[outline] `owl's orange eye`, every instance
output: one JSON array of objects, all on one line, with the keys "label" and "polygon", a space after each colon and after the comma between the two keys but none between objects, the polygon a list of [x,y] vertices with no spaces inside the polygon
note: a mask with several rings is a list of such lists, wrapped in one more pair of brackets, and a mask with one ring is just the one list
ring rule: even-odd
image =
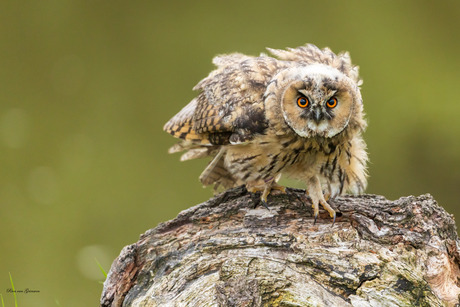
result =
[{"label": "owl's orange eye", "polygon": [[327,107],[332,108],[336,107],[337,103],[337,99],[335,97],[331,97],[327,102],[327,104],[326,102]]},{"label": "owl's orange eye", "polygon": [[302,96],[297,99],[297,103],[299,107],[304,108],[308,106],[309,102],[309,100],[304,96]]}]

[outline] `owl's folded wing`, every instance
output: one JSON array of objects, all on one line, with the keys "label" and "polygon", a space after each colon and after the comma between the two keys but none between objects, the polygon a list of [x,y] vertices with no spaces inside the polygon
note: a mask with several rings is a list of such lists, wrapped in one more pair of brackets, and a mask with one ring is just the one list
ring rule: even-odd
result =
[{"label": "owl's folded wing", "polygon": [[236,144],[249,141],[257,134],[263,133],[268,125],[265,116],[263,99],[267,84],[280,67],[280,62],[267,56],[251,57],[239,54],[233,54],[216,57],[213,62],[219,67],[207,77],[197,84],[194,89],[202,92],[185,107],[164,126],[165,131],[196,146]]}]

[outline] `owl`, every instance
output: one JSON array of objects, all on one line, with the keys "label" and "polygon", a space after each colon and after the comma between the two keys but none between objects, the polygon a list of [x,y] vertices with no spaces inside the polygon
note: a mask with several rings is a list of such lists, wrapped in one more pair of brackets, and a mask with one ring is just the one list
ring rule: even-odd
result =
[{"label": "owl", "polygon": [[178,113],[164,125],[164,130],[181,141],[169,149],[170,153],[184,151],[181,161],[211,156],[210,162],[199,177],[203,185],[212,185],[226,189],[244,184],[250,193],[261,192],[261,202],[266,205],[268,196],[273,189],[286,193],[285,188],[277,183],[282,175],[303,181],[307,186],[306,192],[312,203],[316,223],[320,204],[335,221],[336,212],[328,203],[329,199],[345,193],[362,193],[367,185],[366,163],[368,159],[362,134],[367,125],[364,115],[358,67],[353,65],[348,52],[335,54],[328,48],[321,49],[311,44],[299,47],[282,50],[266,48],[272,56],[263,53],[257,57],[236,53],[214,57],[213,63],[218,67],[194,87],[199,94]]}]

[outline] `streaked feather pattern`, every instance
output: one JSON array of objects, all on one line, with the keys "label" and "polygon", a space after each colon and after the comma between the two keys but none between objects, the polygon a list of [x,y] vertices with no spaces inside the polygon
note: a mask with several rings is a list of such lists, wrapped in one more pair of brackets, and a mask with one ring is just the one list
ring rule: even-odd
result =
[{"label": "streaked feather pattern", "polygon": [[[164,125],[164,130],[181,140],[169,152],[187,151],[181,157],[182,161],[211,156],[211,160],[199,178],[203,184],[226,188],[245,184],[250,191],[263,190],[262,198],[266,198],[271,188],[278,188],[276,182],[283,173],[306,182],[316,215],[319,203],[332,215],[336,213],[325,201],[324,192],[332,197],[348,192],[362,193],[367,185],[366,174],[367,155],[362,135],[366,126],[360,89],[359,67],[353,65],[348,52],[335,54],[328,48],[320,49],[312,44],[283,50],[266,48],[274,57],[265,54],[255,57],[238,53],[216,56],[212,62],[218,67],[194,87],[199,95]],[[303,97],[309,102],[304,105],[297,105],[298,97]],[[337,101],[331,108],[327,104],[330,99]]]}]

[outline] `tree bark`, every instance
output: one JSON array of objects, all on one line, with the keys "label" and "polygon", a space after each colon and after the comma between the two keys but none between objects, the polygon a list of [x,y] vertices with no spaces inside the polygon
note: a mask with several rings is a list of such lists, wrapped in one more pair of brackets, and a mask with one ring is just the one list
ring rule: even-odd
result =
[{"label": "tree bark", "polygon": [[241,187],[224,192],[206,202],[183,211],[175,219],[161,224],[143,234],[138,242],[125,247],[112,265],[102,293],[101,306],[454,306],[459,303],[460,285],[460,255],[459,242],[453,217],[437,204],[431,195],[411,196],[392,201],[376,195],[345,196],[330,200],[330,205],[343,214],[334,223],[323,209],[315,225],[313,221],[311,205],[303,190],[287,189],[287,194],[269,195],[269,209],[259,206],[258,198]]}]

